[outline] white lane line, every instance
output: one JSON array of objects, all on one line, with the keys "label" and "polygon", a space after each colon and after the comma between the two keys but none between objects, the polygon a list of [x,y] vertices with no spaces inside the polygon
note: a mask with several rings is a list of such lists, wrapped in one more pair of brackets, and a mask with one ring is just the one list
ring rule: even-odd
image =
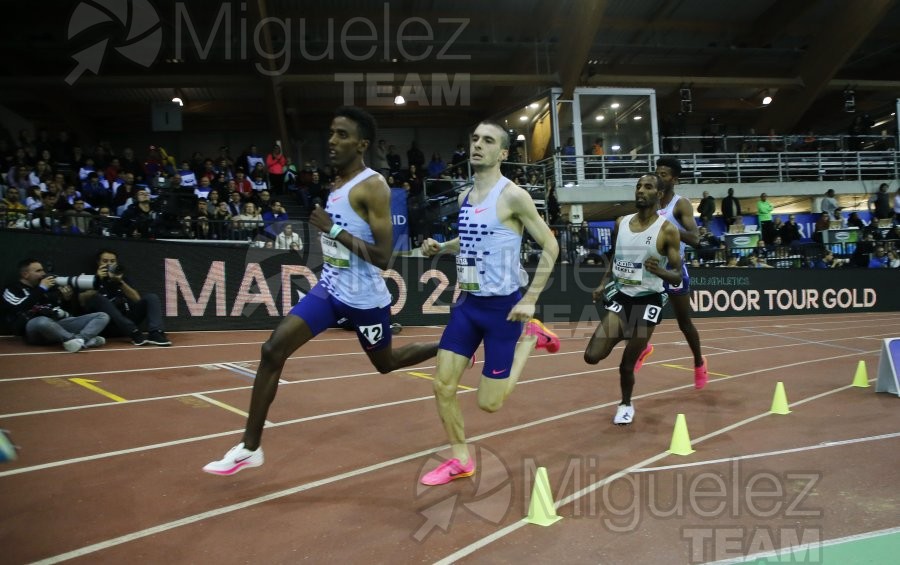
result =
[{"label": "white lane line", "polygon": [[[37,563],[56,563],[82,556],[162,532],[294,494],[307,490],[364,474],[441,451],[449,446],[443,445],[436,448],[424,450],[316,481],[262,496],[239,503],[211,510],[107,540],[46,559]],[[612,401],[496,431],[490,432],[470,438],[473,442],[532,427],[560,419],[614,405],[618,401]],[[662,452],[578,491],[556,503],[557,508],[584,496],[617,478],[653,463],[667,456],[668,452]],[[451,563],[524,526],[528,523],[524,519],[495,532],[443,559],[439,563]],[[766,412],[728,426],[697,439],[695,443],[729,432],[736,428],[770,415]],[[850,388],[845,386],[791,404],[798,405]],[[662,394],[692,386],[686,385],[635,396],[639,399]],[[429,396],[410,400],[400,402],[402,403],[433,399]],[[20,469],[11,472],[0,473],[0,477],[25,471]],[[282,422],[274,426],[287,425],[292,422]],[[771,367],[767,370],[780,370],[782,367]],[[823,362],[831,359],[820,359],[812,362]],[[222,437],[226,433],[206,437]],[[178,443],[200,440],[193,439]],[[359,409],[344,411],[350,413]],[[46,466],[58,466],[58,464],[49,464]],[[125,450],[132,453],[137,450]]]},{"label": "white lane line", "polygon": [[768,457],[814,450],[880,440],[889,439],[900,437],[900,432],[885,434],[874,436],[869,436],[838,441],[829,441],[818,444],[795,448],[730,457],[710,460],[698,461],[684,464],[642,468],[637,472],[641,473],[662,471],[734,462],[744,460]]},{"label": "white lane line", "polygon": [[[473,553],[529,524],[526,517],[470,544],[435,562],[438,565],[449,565]],[[615,480],[628,474],[638,472],[645,466],[655,462],[669,455],[667,451],[658,454],[598,481],[556,502],[553,506],[558,509],[575,501]],[[772,415],[770,412],[764,412],[729,425],[694,440],[691,444],[697,444],[720,435],[728,433],[738,428]],[[796,402],[790,406],[801,405],[847,389],[853,386],[849,385],[830,390]],[[783,367],[773,367],[768,370],[779,370]]]}]

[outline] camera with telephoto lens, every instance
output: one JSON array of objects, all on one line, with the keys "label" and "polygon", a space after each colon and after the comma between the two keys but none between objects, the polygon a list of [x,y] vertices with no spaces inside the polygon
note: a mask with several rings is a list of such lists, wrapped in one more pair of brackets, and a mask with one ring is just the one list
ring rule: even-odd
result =
[{"label": "camera with telephoto lens", "polygon": [[70,286],[74,289],[81,291],[98,289],[100,285],[99,279],[94,275],[89,275],[84,274],[80,275],[72,276],[55,275],[57,286]]}]

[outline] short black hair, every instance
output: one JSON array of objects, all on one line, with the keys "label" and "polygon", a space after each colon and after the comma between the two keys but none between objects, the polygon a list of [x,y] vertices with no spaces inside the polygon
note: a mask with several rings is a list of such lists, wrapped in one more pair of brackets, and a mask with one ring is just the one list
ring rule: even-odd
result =
[{"label": "short black hair", "polygon": [[118,253],[113,250],[106,248],[102,248],[96,253],[95,258],[95,264],[99,264],[100,259],[103,254],[111,254],[115,256],[118,261]]},{"label": "short black hair", "polygon": [[667,167],[671,170],[674,177],[679,178],[682,171],[682,167],[679,159],[675,157],[669,156],[663,156],[658,159],[656,163],[657,168],[662,166]]},{"label": "short black hair", "polygon": [[502,134],[500,138],[500,145],[502,149],[510,149],[510,137],[509,133],[505,127],[499,123],[495,121],[491,120],[481,120],[478,125],[489,125],[495,127],[500,130]]},{"label": "short black hair", "polygon": [[361,140],[366,140],[371,143],[376,139],[377,125],[375,118],[368,112],[358,107],[352,106],[342,106],[335,110],[334,117],[344,117],[354,122],[357,126],[358,135]]},{"label": "short black hair", "polygon": [[33,258],[26,258],[18,263],[17,267],[20,274],[28,268],[31,264],[36,263],[40,263],[40,260]]}]

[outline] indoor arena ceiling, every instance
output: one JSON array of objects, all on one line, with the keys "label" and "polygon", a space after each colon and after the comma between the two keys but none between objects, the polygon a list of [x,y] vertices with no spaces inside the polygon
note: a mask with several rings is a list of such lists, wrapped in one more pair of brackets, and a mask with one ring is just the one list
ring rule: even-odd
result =
[{"label": "indoor arena ceiling", "polygon": [[[5,79],[0,94],[0,106],[41,126],[97,134],[149,128],[150,105],[181,97],[185,130],[270,127],[289,139],[306,127],[320,127],[334,107],[348,101],[369,106],[383,124],[406,127],[467,125],[480,118],[504,112],[556,86],[569,96],[576,85],[656,88],[661,121],[679,114],[683,88],[691,89],[692,109],[686,120],[699,125],[712,116],[738,134],[747,130],[844,132],[854,116],[844,111],[846,90],[853,90],[856,114],[869,114],[874,121],[890,115],[900,94],[900,9],[895,0],[503,0],[481,1],[252,0],[242,1],[85,0],[65,3],[5,2],[0,26]],[[398,90],[411,95],[405,107],[392,105]],[[760,103],[766,93],[775,99],[767,108]]]}]

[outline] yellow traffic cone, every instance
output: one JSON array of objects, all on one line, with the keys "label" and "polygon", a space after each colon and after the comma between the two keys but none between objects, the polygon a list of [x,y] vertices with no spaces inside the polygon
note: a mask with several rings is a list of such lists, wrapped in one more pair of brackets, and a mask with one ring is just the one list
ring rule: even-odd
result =
[{"label": "yellow traffic cone", "polygon": [[865,388],[870,387],[868,379],[867,370],[866,365],[864,360],[860,360],[857,367],[854,378],[852,386],[855,387]]},{"label": "yellow traffic cone", "polygon": [[670,446],[668,452],[672,454],[685,456],[694,453],[688,431],[684,414],[679,413],[676,418],[676,422],[674,428]]},{"label": "yellow traffic cone", "polygon": [[791,411],[788,406],[788,403],[783,383],[779,381],[777,384],[771,408],[770,413],[774,414],[785,415],[790,413]]},{"label": "yellow traffic cone", "polygon": [[556,514],[555,503],[551,492],[546,467],[541,467],[537,469],[527,519],[528,523],[544,526],[548,526],[562,519],[562,517]]}]

